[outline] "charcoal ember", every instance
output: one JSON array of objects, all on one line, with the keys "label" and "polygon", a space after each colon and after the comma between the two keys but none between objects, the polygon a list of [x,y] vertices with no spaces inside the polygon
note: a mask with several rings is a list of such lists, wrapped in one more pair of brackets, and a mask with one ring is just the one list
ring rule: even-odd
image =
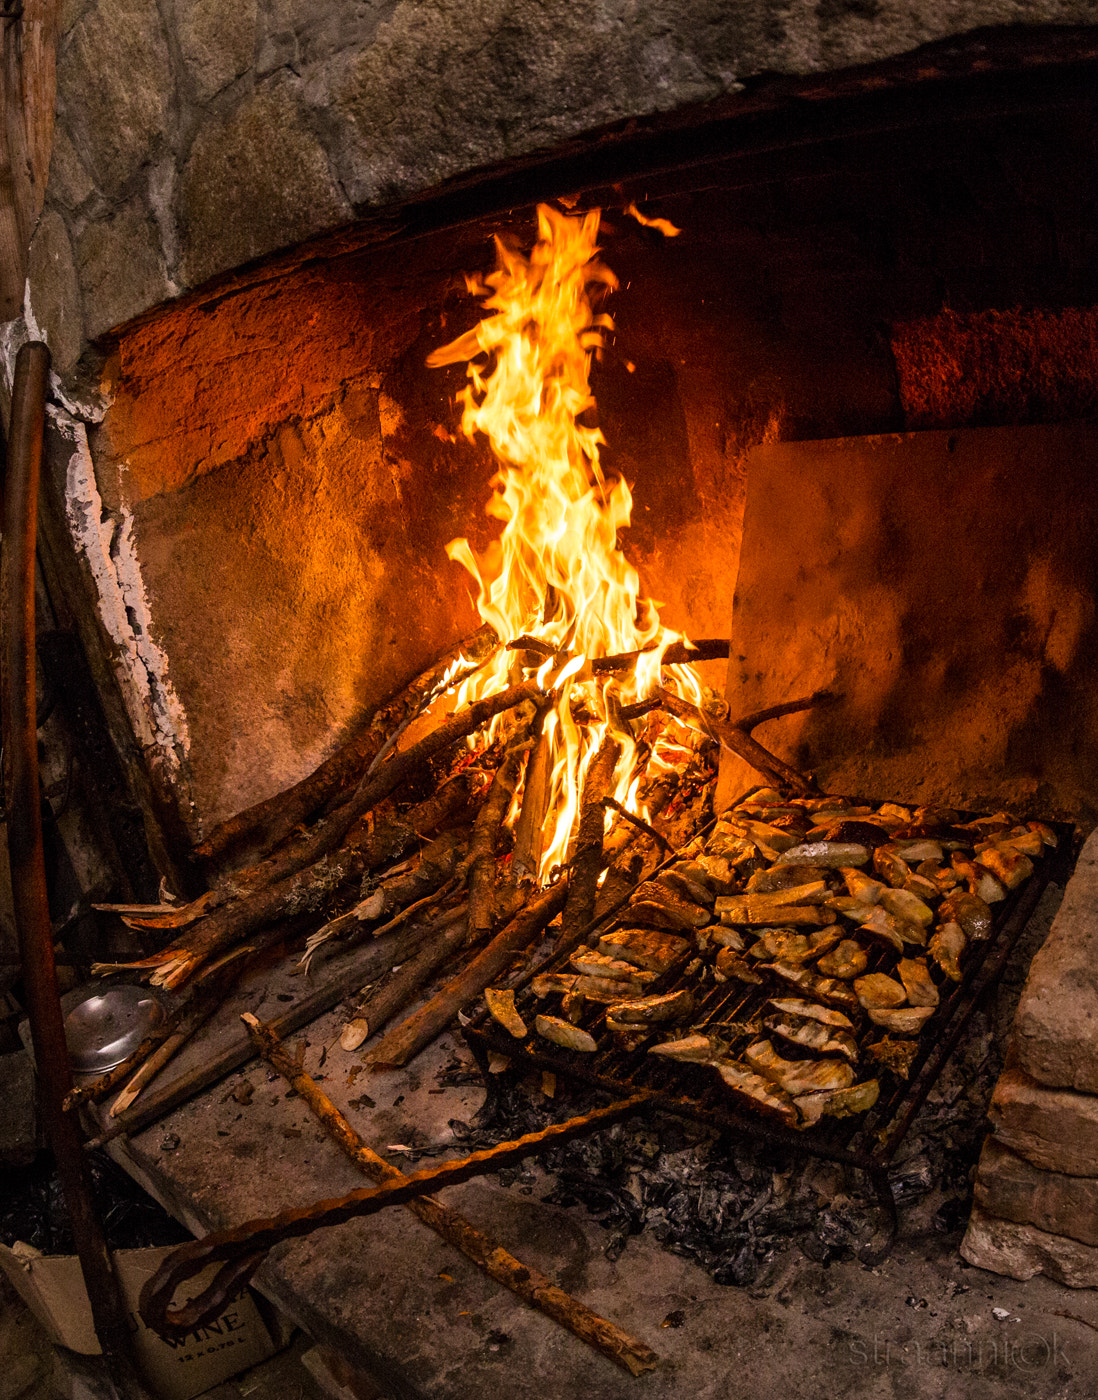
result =
[{"label": "charcoal ember", "polygon": [[890,1173],[889,1178],[893,1196],[897,1204],[918,1199],[931,1191],[936,1183],[936,1175],[929,1161],[925,1159],[910,1161],[900,1169]]},{"label": "charcoal ember", "polygon": [[710,1270],[715,1282],[722,1285],[746,1286],[754,1282],[759,1272],[760,1260],[757,1254],[755,1242],[750,1229],[744,1229],[738,1233],[729,1250]]}]

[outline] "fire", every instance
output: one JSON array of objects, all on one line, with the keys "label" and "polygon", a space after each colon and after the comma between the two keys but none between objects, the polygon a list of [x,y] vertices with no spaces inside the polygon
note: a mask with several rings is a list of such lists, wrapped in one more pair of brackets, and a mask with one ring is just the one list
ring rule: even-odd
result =
[{"label": "fire", "polygon": [[[468,383],[461,392],[463,433],[471,440],[483,433],[499,463],[487,512],[504,523],[500,535],[479,558],[465,538],[451,541],[446,552],[468,570],[478,585],[477,610],[505,644],[493,662],[465,681],[458,696],[463,704],[507,686],[521,655],[505,645],[526,636],[551,649],[537,676],[554,698],[541,730],[549,750],[549,776],[539,875],[565,862],[587,770],[604,737],[611,732],[621,746],[611,795],[634,810],[638,745],[620,710],[650,694],[661,682],[661,655],[681,635],[661,626],[656,605],[642,595],[639,577],[618,546],[618,531],[629,524],[633,499],[623,478],[607,478],[600,463],[601,431],[580,421],[595,407],[588,378],[592,355],[602,347],[613,320],[592,304],[618,285],[613,272],[597,259],[598,210],[570,218],[543,204],[538,210],[538,238],[528,258],[496,239],[497,267],[483,281],[467,280],[490,313],[474,329],[428,357],[430,366],[466,362]],[[637,664],[619,673],[593,673],[591,660],[640,650]],[[696,701],[701,689],[688,666],[668,670],[679,692]]]}]

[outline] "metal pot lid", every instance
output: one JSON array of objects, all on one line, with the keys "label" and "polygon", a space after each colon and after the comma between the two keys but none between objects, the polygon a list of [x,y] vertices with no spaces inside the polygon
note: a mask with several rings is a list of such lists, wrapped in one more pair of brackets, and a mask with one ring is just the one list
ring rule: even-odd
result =
[{"label": "metal pot lid", "polygon": [[102,1074],[121,1064],[165,1017],[163,1003],[145,987],[134,985],[116,985],[91,995],[71,1009],[65,1019],[64,1026],[72,1070],[79,1074]]}]

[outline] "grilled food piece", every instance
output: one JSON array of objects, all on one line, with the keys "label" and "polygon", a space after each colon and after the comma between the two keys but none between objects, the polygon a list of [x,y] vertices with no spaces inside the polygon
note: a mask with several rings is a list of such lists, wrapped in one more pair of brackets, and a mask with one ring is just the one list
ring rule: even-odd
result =
[{"label": "grilled food piece", "polygon": [[872,973],[854,980],[853,987],[861,1005],[868,1010],[902,1006],[907,999],[906,991],[903,985],[883,973]]},{"label": "grilled food piece", "polygon": [[936,899],[941,895],[942,889],[933,881],[921,875],[917,871],[909,876],[903,887],[905,891],[916,896],[925,903],[929,900]]},{"label": "grilled food piece", "polygon": [[696,1063],[710,1063],[719,1058],[724,1052],[726,1047],[717,1037],[701,1034],[693,1034],[686,1037],[657,1044],[650,1047],[647,1053],[678,1061]]},{"label": "grilled food piece", "polygon": [[607,956],[624,961],[644,970],[660,973],[667,971],[675,961],[687,952],[691,945],[685,938],[669,933],[633,928],[619,928],[601,936],[599,942],[600,951]]},{"label": "grilled food piece", "polygon": [[849,1065],[839,1060],[787,1060],[780,1056],[769,1040],[764,1039],[747,1046],[743,1058],[749,1066],[769,1079],[791,1096],[816,1092],[827,1092],[848,1087],[854,1081],[854,1073]]},{"label": "grilled food piece", "polygon": [[[783,910],[791,906],[813,906],[818,904],[830,894],[826,880],[821,879],[802,883],[785,889],[766,892],[753,892],[729,896],[722,896],[715,901],[714,910],[719,915],[743,908],[750,910]],[[771,917],[775,919],[781,916],[772,912]]]},{"label": "grilled food piece", "polygon": [[879,903],[881,896],[889,886],[874,879],[855,867],[843,867],[839,872],[844,879],[849,895],[858,902],[867,905]]},{"label": "grilled food piece", "polygon": [[681,1020],[693,1011],[695,1003],[693,993],[687,988],[681,988],[673,992],[662,995],[642,997],[608,1005],[607,1016],[613,1018],[616,1022],[632,1024],[641,1023],[645,1024]]},{"label": "grilled food piece", "polygon": [[713,1062],[715,1068],[734,1097],[742,1103],[765,1116],[775,1118],[789,1127],[796,1127],[800,1118],[791,1098],[767,1078],[757,1073],[748,1065],[738,1060],[722,1058]]},{"label": "grilled food piece", "polygon": [[1055,831],[1047,824],[1037,821],[1029,821],[1027,825],[1028,829],[1038,834],[1045,846],[1054,849],[1058,846],[1058,837]]},{"label": "grilled food piece", "polygon": [[837,915],[833,909],[816,906],[772,906],[753,908],[737,902],[719,914],[721,924],[751,926],[772,924],[779,919],[784,924],[795,926],[825,926],[836,921]]},{"label": "grilled food piece", "polygon": [[980,863],[969,859],[960,852],[955,851],[951,857],[953,868],[967,882],[968,892],[988,905],[1001,901],[1006,898],[1006,887],[992,871]]},{"label": "grilled food piece", "polygon": [[[990,844],[997,848],[1017,852],[1031,858],[1040,858],[1044,852],[1044,842],[1039,833],[1028,828],[1014,828],[1006,838],[998,839]],[[982,852],[988,847],[983,843],[978,843],[975,849],[977,856],[982,858]]]},{"label": "grilled food piece", "polygon": [[860,1005],[855,994],[843,981],[820,976],[802,967],[778,961],[771,964],[760,964],[760,971],[767,971],[808,998],[813,999],[844,1009],[856,1011]]},{"label": "grilled food piece", "polygon": [[908,943],[925,946],[927,939],[927,931],[923,925],[912,922],[885,909],[883,905],[876,905],[869,917],[859,927],[902,953],[904,944]]},{"label": "grilled food piece", "polygon": [[570,990],[592,1001],[606,1003],[629,999],[643,995],[643,988],[637,985],[610,978],[579,974],[576,979],[574,987]]},{"label": "grilled food piece", "polygon": [[788,1013],[781,1013],[764,1018],[764,1026],[781,1039],[824,1056],[838,1055],[853,1065],[858,1060],[858,1046],[852,1035],[848,1032],[824,1025],[816,1019]]},{"label": "grilled food piece", "polygon": [[903,1035],[916,1035],[926,1020],[933,1014],[934,1007],[920,1007],[878,1008],[869,1010],[870,1019],[875,1023]]},{"label": "grilled food piece", "polygon": [[1034,867],[1028,856],[1004,844],[984,849],[979,855],[979,865],[989,871],[1008,889],[1015,889],[1033,874]]},{"label": "grilled food piece", "polygon": [[925,961],[905,958],[899,961],[896,970],[907,993],[907,999],[910,1005],[936,1007],[940,1000],[938,991],[931,978]]},{"label": "grilled food piece", "polygon": [[592,976],[627,982],[642,987],[656,978],[657,974],[640,969],[625,961],[583,948],[573,952],[570,957],[570,964],[579,973]]},{"label": "grilled food piece", "polygon": [[731,893],[738,885],[740,877],[733,863],[726,858],[709,854],[699,854],[690,862],[690,866],[697,869],[707,885],[718,894]]},{"label": "grilled food piece", "polygon": [[865,922],[873,917],[873,912],[878,906],[874,903],[867,903],[856,897],[850,896],[837,895],[830,898],[827,902],[827,907],[832,908],[845,919],[860,924]]},{"label": "grilled food piece", "polygon": [[928,950],[930,955],[946,975],[955,982],[960,982],[962,977],[960,962],[967,940],[961,925],[955,921],[947,921],[939,926],[931,938]]},{"label": "grilled food piece", "polygon": [[906,889],[897,889],[889,888],[884,891],[879,902],[889,912],[898,918],[912,924],[921,925],[924,929],[934,921],[934,912],[923,900]]},{"label": "grilled food piece", "polygon": [[723,948],[717,956],[715,963],[716,972],[722,980],[734,979],[751,985],[762,985],[764,979],[754,970],[750,966],[738,952],[730,948]]},{"label": "grilled food piece", "polygon": [[856,940],[843,939],[838,946],[820,958],[816,964],[817,971],[827,977],[850,980],[860,975],[868,965],[868,956]]},{"label": "grilled food piece", "polygon": [[884,882],[892,888],[902,888],[911,873],[911,868],[891,844],[879,847],[874,853],[873,860],[874,869]]},{"label": "grilled food piece", "polygon": [[794,998],[771,998],[768,1005],[780,1013],[813,1019],[824,1025],[852,1032],[854,1028],[853,1022],[846,1015],[839,1011],[806,999]]},{"label": "grilled food piece", "polygon": [[733,927],[715,926],[703,935],[711,938],[713,942],[724,948],[730,949],[736,952],[744,952],[746,944],[743,934],[737,929]]},{"label": "grilled food piece", "polygon": [[959,881],[959,877],[952,867],[945,865],[941,860],[928,860],[920,863],[915,873],[935,886],[938,893],[946,893],[955,888]]},{"label": "grilled food piece", "polygon": [[563,1048],[584,1053],[594,1053],[598,1047],[594,1038],[585,1030],[559,1018],[538,1014],[535,1020],[535,1029],[540,1036]]},{"label": "grilled food piece", "polygon": [[824,1116],[842,1118],[866,1112],[876,1103],[880,1091],[879,1080],[871,1079],[839,1090],[806,1094],[795,1097],[794,1102],[802,1117],[803,1127],[810,1127]]},{"label": "grilled food piece", "polygon": [[966,938],[973,941],[981,941],[990,937],[992,929],[992,912],[988,904],[977,895],[956,891],[939,904],[938,915],[941,922],[955,922],[959,924]]},{"label": "grilled food piece", "polygon": [[778,858],[778,865],[793,864],[809,865],[829,869],[838,869],[865,865],[870,859],[869,847],[856,843],[821,841],[792,846]]},{"label": "grilled food piece", "polygon": [[800,963],[813,959],[835,947],[841,938],[841,930],[837,925],[815,931],[808,935],[798,934],[788,929],[778,928],[761,930],[758,941],[748,950],[750,956],[760,960]]},{"label": "grilled food piece", "polygon": [[870,1058],[899,1077],[905,1080],[909,1078],[913,1062],[918,1046],[918,1041],[910,1039],[894,1039],[887,1034],[879,1040],[868,1045],[866,1052]]},{"label": "grilled food piece", "polygon": [[485,1003],[490,1015],[516,1039],[525,1038],[528,1033],[528,1028],[515,1008],[515,994],[513,989],[499,989],[487,988],[484,993]]},{"label": "grilled food piece", "polygon": [[940,842],[932,839],[918,838],[904,838],[896,835],[890,845],[890,850],[900,857],[909,866],[928,860],[943,860],[943,848]]},{"label": "grilled food piece", "polygon": [[710,912],[706,909],[683,900],[674,900],[660,893],[647,898],[652,889],[650,885],[639,887],[646,892],[646,897],[634,898],[628,906],[628,914],[631,919],[658,929],[677,932],[688,931],[702,927],[710,921]]},{"label": "grilled food piece", "polygon": [[577,974],[541,973],[534,977],[531,984],[534,995],[540,998],[556,994],[568,994],[574,992],[579,979]]},{"label": "grilled food piece", "polygon": [[823,1026],[828,1026],[840,1030],[854,1030],[854,1022],[846,1015],[832,1007],[821,1007],[818,1001],[809,1001],[803,997],[773,997],[766,1003],[781,1015],[792,1016],[800,1016],[807,1021],[818,1021]]},{"label": "grilled food piece", "polygon": [[761,894],[790,889],[800,885],[823,880],[828,872],[816,866],[790,864],[775,866],[754,872],[747,881],[746,892]]},{"label": "grilled food piece", "polygon": [[665,871],[660,878],[660,882],[671,889],[674,893],[690,902],[703,907],[712,908],[716,893],[709,885],[704,871],[695,871],[690,864],[684,862]]}]

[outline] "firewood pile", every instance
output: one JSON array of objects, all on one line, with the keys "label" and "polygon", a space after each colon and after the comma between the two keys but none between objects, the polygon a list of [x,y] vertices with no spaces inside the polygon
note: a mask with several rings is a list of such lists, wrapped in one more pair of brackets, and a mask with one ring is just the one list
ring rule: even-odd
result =
[{"label": "firewood pile", "polygon": [[[330,957],[372,938],[388,940],[394,972],[363,993],[341,1041],[373,1063],[403,1064],[552,928],[552,939],[573,938],[673,847],[683,846],[710,818],[720,744],[767,762],[766,775],[776,782],[788,769],[751,739],[750,729],[774,711],[732,725],[715,695],[698,709],[661,690],[617,721],[636,748],[636,811],[607,795],[619,743],[608,737],[590,765],[566,863],[539,881],[536,872],[547,797],[537,725],[552,691],[543,648],[512,646],[511,683],[499,692],[451,710],[456,686],[504,649],[486,626],[406,685],[315,772],[292,788],[234,817],[212,832],[194,853],[210,881],[205,893],[187,904],[100,906],[149,938],[163,937],[162,950],[134,963],[94,965],[96,975],[140,974],[162,989],[174,1006],[155,1037],[103,1080],[77,1091],[81,1099],[100,1099],[129,1084],[114,1111],[128,1107],[145,1083],[228,996],[247,967],[281,954],[297,959],[311,978]],[[450,976],[441,994],[379,1040],[379,1035],[444,971]],[[702,642],[691,654],[713,658],[728,644]],[[604,657],[604,671],[636,661]]]}]

